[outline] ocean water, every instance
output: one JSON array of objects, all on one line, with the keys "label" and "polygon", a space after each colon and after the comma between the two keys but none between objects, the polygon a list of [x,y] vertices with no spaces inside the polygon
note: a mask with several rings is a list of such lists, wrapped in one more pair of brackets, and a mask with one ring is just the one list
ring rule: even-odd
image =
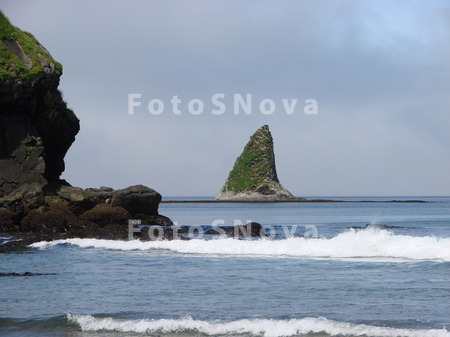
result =
[{"label": "ocean water", "polygon": [[[169,217],[180,226],[197,226],[197,233],[215,224],[230,225],[251,220],[261,223],[273,235],[265,239],[244,240],[223,238],[146,242],[79,239],[35,243],[30,251],[0,255],[0,272],[40,273],[31,277],[0,277],[0,336],[68,336],[72,337],[117,336],[344,336],[408,337],[450,336],[450,198],[428,198],[429,203],[394,203],[381,201],[401,198],[376,198],[377,202],[360,202],[349,197],[345,203],[275,203],[271,204],[235,203],[165,203],[160,205],[160,213]],[[8,235],[0,235],[6,241]]]}]

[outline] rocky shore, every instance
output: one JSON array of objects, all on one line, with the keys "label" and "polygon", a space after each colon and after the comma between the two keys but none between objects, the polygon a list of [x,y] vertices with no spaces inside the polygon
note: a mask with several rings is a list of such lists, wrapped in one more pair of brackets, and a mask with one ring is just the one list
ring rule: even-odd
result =
[{"label": "rocky shore", "polygon": [[83,189],[72,186],[59,178],[65,169],[64,158],[80,129],[79,121],[73,111],[68,108],[58,88],[63,68],[37,40],[34,36],[12,25],[0,11],[0,233],[7,233],[13,236],[10,241],[0,246],[0,250],[5,251],[24,248],[32,242],[57,238],[82,237],[113,239],[125,239],[127,235],[127,224],[129,219],[139,219],[147,223],[167,226],[173,224],[169,219],[158,214],[158,207],[162,196],[152,189],[141,185],[115,190],[106,187]]},{"label": "rocky shore", "polygon": [[109,188],[89,189],[83,189],[65,185],[48,185],[43,187],[36,184],[31,184],[25,188],[25,186],[11,194],[0,199],[0,232],[12,235],[12,240],[0,246],[0,251],[7,251],[21,249],[36,241],[78,237],[83,238],[114,239],[128,239],[128,219],[138,219],[147,224],[167,227],[173,225],[170,219],[158,214],[158,207],[161,200],[161,195],[152,189],[142,185],[138,185],[119,190],[114,190]]}]

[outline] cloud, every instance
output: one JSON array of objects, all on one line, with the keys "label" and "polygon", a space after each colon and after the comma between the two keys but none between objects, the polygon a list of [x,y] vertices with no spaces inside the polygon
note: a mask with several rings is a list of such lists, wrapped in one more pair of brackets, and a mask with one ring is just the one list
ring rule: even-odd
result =
[{"label": "cloud", "polygon": [[[449,120],[450,113],[449,46],[450,7],[446,1],[277,1],[149,1],[115,2],[96,0],[85,3],[46,0],[46,4],[20,0],[12,2],[0,2],[0,7],[14,24],[33,33],[65,67],[61,87],[68,103],[80,118],[82,129],[66,158],[65,178],[75,185],[83,187],[105,185],[120,187],[137,183],[144,183],[157,189],[164,195],[213,195],[218,192],[234,162],[251,134],[263,124],[269,124],[274,137],[279,177],[283,184],[296,195],[448,195],[450,191]],[[167,108],[174,94],[182,100],[180,117],[168,110],[159,116],[150,115],[145,106],[152,98],[161,99]],[[234,93],[253,95],[254,111],[250,116],[233,114],[231,101]],[[220,116],[211,115],[211,96],[216,93],[226,94],[227,112]],[[132,117],[127,114],[127,93],[141,93],[143,105]],[[269,117],[259,113],[258,102],[267,97],[277,102],[277,111]],[[304,99],[315,98],[319,103],[319,116],[308,116],[302,113]],[[205,112],[197,117],[189,113],[187,103],[195,98],[205,101]],[[280,101],[284,99],[299,99],[294,115],[284,114]]]}]

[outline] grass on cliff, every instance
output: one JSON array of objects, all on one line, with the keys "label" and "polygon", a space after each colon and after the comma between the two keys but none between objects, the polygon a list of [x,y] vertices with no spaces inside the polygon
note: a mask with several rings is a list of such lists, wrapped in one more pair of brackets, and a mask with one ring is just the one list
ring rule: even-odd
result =
[{"label": "grass on cliff", "polygon": [[269,173],[272,173],[273,168],[272,163],[274,159],[273,148],[273,140],[268,129],[261,132],[254,133],[241,155],[237,158],[235,163],[222,190],[225,191],[239,192],[256,190],[261,184],[269,178]]},{"label": "grass on cliff", "polygon": [[[24,80],[31,79],[44,69],[38,57],[43,57],[53,64],[57,70],[62,71],[62,66],[51,57],[51,56],[40,44],[32,34],[23,31],[12,25],[2,11],[0,11],[0,81],[12,77],[17,77]],[[29,65],[7,47],[6,43],[13,43],[14,41],[18,43],[22,49],[23,53],[30,59],[32,65]]]}]

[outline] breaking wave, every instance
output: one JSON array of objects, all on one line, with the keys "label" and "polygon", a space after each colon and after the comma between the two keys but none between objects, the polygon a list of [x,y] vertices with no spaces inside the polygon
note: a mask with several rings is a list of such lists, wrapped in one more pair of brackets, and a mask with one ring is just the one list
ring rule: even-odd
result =
[{"label": "breaking wave", "polygon": [[242,319],[228,322],[196,320],[189,317],[177,319],[148,319],[126,320],[109,317],[99,318],[89,315],[82,315],[68,314],[67,318],[70,323],[78,324],[82,331],[105,331],[124,333],[149,333],[186,335],[223,336],[237,335],[242,336],[262,336],[266,337],[285,336],[302,336],[320,333],[329,336],[403,337],[450,337],[450,333],[445,328],[441,329],[422,330],[374,326],[335,321],[324,318],[306,318],[282,320],[272,319]]},{"label": "breaking wave", "polygon": [[242,240],[227,238],[212,240],[203,240],[197,239],[185,241],[180,240],[164,241],[142,241],[138,240],[128,241],[89,239],[77,239],[57,240],[48,242],[44,241],[32,244],[31,247],[42,249],[57,245],[65,244],[77,246],[83,248],[90,248],[129,251],[135,250],[146,251],[154,251],[163,250],[177,253],[188,254],[263,257],[290,257],[310,259],[336,259],[374,261],[378,262],[389,261],[395,262],[410,261],[427,261],[450,262],[450,238],[440,238],[427,236],[421,237],[402,235],[397,235],[385,230],[371,229],[357,231],[350,230],[328,239],[323,238],[319,239],[291,238],[280,240]]}]

